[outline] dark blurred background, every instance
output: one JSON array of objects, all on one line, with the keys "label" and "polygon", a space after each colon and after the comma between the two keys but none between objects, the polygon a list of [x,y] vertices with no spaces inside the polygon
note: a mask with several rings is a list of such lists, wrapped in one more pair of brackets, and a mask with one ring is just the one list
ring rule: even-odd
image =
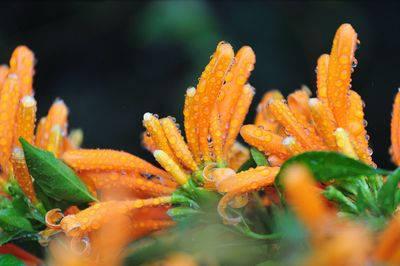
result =
[{"label": "dark blurred background", "polygon": [[399,17],[400,5],[395,3],[331,2],[265,2],[258,1],[226,2],[181,1],[110,2],[28,3],[21,2],[0,4],[0,62],[7,63],[14,47],[20,44],[26,44],[34,51],[37,58],[36,73],[34,84],[40,116],[44,115],[55,98],[59,97],[65,100],[70,109],[70,128],[82,127],[85,134],[84,146],[110,148],[125,150],[149,159],[150,155],[141,148],[139,135],[143,130],[141,123],[143,113],[149,111],[164,116],[173,115],[181,122],[184,94],[187,87],[195,85],[202,70],[218,42],[226,39],[236,50],[247,43],[256,51],[257,63],[250,81],[257,91],[247,122],[252,122],[256,105],[265,91],[276,87],[286,94],[305,84],[315,91],[315,64],[319,55],[330,51],[333,36],[339,25],[345,22],[351,23],[359,34],[361,45],[357,53],[358,65],[353,76],[353,88],[360,93],[366,104],[366,115],[375,160],[380,167],[393,168],[388,153],[390,142],[390,120],[393,97],[400,85],[400,21]]}]

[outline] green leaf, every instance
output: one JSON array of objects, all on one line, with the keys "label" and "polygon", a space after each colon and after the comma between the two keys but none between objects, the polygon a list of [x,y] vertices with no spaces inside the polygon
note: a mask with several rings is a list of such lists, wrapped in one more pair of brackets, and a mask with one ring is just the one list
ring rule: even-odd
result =
[{"label": "green leaf", "polygon": [[7,184],[7,191],[10,196],[12,196],[12,200],[11,203],[13,208],[18,211],[21,215],[26,217],[26,218],[35,220],[43,224],[45,223],[44,220],[44,212],[43,214],[34,206],[21,189],[16,181],[12,179],[11,178]]},{"label": "green leaf", "polygon": [[393,213],[397,206],[396,194],[398,193],[398,184],[400,180],[400,167],[388,176],[386,181],[381,188],[378,193],[378,205],[381,210],[382,211],[386,214],[389,215]]},{"label": "green leaf", "polygon": [[357,214],[358,213],[357,206],[346,197],[343,193],[332,186],[328,186],[324,191],[323,194],[328,200],[333,201],[338,203],[340,208],[341,209],[345,211]]},{"label": "green leaf", "polygon": [[33,231],[33,229],[29,221],[24,217],[16,210],[12,208],[8,208],[4,209],[0,209],[0,226],[5,232],[10,233],[15,233],[19,231]]},{"label": "green leaf", "polygon": [[252,157],[254,161],[257,165],[258,166],[267,166],[269,165],[267,160],[264,154],[255,148],[251,148],[250,151]]},{"label": "green leaf", "polygon": [[3,254],[5,255],[0,255],[0,266],[25,266],[25,265],[22,261],[18,259],[14,256],[10,254]]},{"label": "green leaf", "polygon": [[237,172],[240,172],[245,171],[249,169],[257,166],[257,165],[253,158],[250,158],[240,166]]},{"label": "green leaf", "polygon": [[26,161],[28,166],[29,172],[46,195],[57,200],[65,200],[74,203],[85,203],[98,200],[94,197],[93,197],[79,178],[74,172],[74,171],[61,161],[54,157],[52,153],[42,150],[31,145],[21,137],[20,139],[24,152]]},{"label": "green leaf", "polygon": [[389,171],[372,167],[367,165],[360,161],[351,158],[339,153],[333,152],[328,152],[316,151],[314,152],[307,152],[290,158],[283,164],[279,173],[275,180],[278,187],[282,190],[281,177],[284,172],[290,165],[297,164],[301,164],[307,167],[311,172],[317,181],[328,181],[336,179],[341,179],[350,177],[367,176],[380,174],[381,175],[386,175],[390,173]]}]

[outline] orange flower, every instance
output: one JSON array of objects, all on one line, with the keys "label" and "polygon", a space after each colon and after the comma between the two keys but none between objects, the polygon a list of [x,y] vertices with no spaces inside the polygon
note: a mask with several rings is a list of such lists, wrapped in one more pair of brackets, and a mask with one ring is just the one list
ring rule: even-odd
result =
[{"label": "orange flower", "polygon": [[[268,160],[274,165],[281,165],[288,157],[304,151],[321,150],[328,150],[341,152],[374,166],[371,156],[372,152],[368,145],[368,137],[365,128],[362,98],[355,92],[350,89],[351,74],[356,61],[354,54],[358,40],[356,33],[350,24],[343,24],[337,31],[333,42],[333,46],[330,55],[324,54],[317,61],[317,98],[309,99],[310,93],[308,89],[304,88],[293,93],[288,96],[288,104],[284,101],[282,96],[275,91],[267,93],[258,109],[255,124],[263,127],[263,129],[251,128],[246,126],[242,129],[241,134],[245,141],[259,149],[269,156]],[[268,140],[275,140],[275,142],[264,142],[261,136],[267,136]],[[395,128],[396,122],[393,122],[391,127]],[[396,136],[392,137],[396,144]],[[282,141],[278,138],[280,134]]]}]

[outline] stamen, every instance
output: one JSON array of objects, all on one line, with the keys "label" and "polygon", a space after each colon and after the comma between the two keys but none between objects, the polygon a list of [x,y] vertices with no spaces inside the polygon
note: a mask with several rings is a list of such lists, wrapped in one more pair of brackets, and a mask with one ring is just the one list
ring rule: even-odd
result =
[{"label": "stamen", "polygon": [[354,150],[354,148],[351,142],[348,134],[345,130],[341,128],[337,128],[335,132],[334,133],[339,151],[348,156],[353,158],[358,159],[358,157]]},{"label": "stamen", "polygon": [[186,184],[188,182],[189,178],[189,177],[180,167],[168,154],[161,150],[156,150],[153,154],[155,158],[166,171],[169,172],[176,181],[176,182],[182,186]]}]

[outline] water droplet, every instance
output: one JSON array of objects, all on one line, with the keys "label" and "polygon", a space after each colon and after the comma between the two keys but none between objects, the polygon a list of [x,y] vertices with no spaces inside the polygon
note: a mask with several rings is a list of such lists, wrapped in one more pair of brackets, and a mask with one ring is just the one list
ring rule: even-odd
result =
[{"label": "water droplet", "polygon": [[368,153],[371,157],[373,155],[373,151],[369,146],[368,151]]},{"label": "water droplet", "polygon": [[352,67],[355,68],[356,68],[358,64],[358,61],[355,57],[352,63]]},{"label": "water droplet", "polygon": [[370,136],[367,134],[366,136],[365,134],[365,138],[368,142],[370,140]]},{"label": "water droplet", "polygon": [[363,123],[364,127],[367,127],[368,123],[364,118]]}]

